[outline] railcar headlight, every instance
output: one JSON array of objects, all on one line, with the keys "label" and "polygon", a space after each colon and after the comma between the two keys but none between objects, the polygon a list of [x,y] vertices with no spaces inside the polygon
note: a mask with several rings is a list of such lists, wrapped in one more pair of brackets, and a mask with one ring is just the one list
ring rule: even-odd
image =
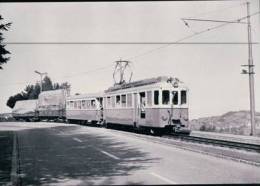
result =
[{"label": "railcar headlight", "polygon": [[163,121],[167,121],[168,117],[166,116],[161,116],[161,118]]}]

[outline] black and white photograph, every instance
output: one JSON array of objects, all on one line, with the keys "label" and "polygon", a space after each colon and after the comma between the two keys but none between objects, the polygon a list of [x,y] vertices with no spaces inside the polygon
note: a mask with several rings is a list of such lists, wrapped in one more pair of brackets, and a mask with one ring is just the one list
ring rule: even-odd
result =
[{"label": "black and white photograph", "polygon": [[0,185],[13,186],[42,185],[48,186],[119,185],[206,185],[260,184],[260,0],[227,0],[223,1],[66,1],[27,2],[9,1],[0,3]]}]

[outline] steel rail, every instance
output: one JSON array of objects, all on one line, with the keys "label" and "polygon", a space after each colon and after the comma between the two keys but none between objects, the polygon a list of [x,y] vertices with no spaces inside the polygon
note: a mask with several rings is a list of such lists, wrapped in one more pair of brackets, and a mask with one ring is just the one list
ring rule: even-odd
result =
[{"label": "steel rail", "polygon": [[246,143],[242,142],[238,142],[226,140],[216,139],[201,137],[182,135],[170,134],[172,135],[166,135],[165,137],[181,139],[182,140],[191,142],[198,143],[210,144],[218,146],[233,148],[245,150],[250,151],[254,151],[260,153],[260,145],[256,144]]}]

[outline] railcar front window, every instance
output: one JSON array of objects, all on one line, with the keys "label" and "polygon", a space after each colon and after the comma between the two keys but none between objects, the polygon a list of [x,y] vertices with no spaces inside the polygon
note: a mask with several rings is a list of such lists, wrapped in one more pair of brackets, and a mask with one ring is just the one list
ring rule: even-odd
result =
[{"label": "railcar front window", "polygon": [[178,91],[173,91],[172,94],[173,95],[172,98],[172,102],[174,105],[178,105]]},{"label": "railcar front window", "polygon": [[158,105],[159,103],[159,91],[157,90],[155,91],[154,92],[154,105]]},{"label": "railcar front window", "polygon": [[187,91],[183,90],[181,92],[181,104],[186,104],[187,102]]},{"label": "railcar front window", "polygon": [[162,102],[164,105],[168,105],[170,100],[170,92],[167,90],[163,90],[162,93]]}]

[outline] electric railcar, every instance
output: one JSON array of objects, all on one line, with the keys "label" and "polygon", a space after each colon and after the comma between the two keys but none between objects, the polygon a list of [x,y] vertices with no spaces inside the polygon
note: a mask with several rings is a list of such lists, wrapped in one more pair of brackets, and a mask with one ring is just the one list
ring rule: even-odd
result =
[{"label": "electric railcar", "polygon": [[94,94],[86,94],[71,96],[66,96],[66,91],[64,90],[45,91],[40,94],[36,110],[36,116],[39,119],[65,119],[69,122],[85,124],[86,123],[98,124],[108,126],[114,126],[118,125],[130,127],[139,130],[149,131],[153,133],[176,132],[189,133],[188,118],[188,88],[181,82],[178,79],[164,76],[160,76],[160,77],[147,79],[113,86],[102,92]]}]

